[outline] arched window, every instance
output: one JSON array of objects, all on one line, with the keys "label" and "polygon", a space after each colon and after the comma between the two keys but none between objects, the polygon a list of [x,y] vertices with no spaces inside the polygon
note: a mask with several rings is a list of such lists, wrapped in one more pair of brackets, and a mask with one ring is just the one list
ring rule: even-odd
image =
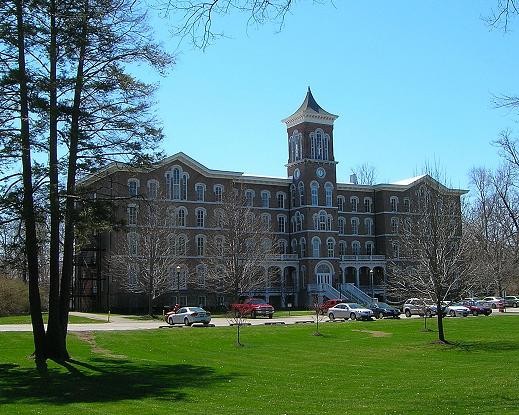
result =
[{"label": "arched window", "polygon": [[252,207],[253,205],[254,195],[254,191],[249,189],[250,190],[246,190],[245,195],[246,202],[246,206]]},{"label": "arched window", "polygon": [[278,240],[278,248],[279,254],[286,254],[287,252],[287,241],[283,239],[279,239],[281,240]]},{"label": "arched window", "polygon": [[319,230],[326,230],[327,226],[327,215],[325,211],[320,211],[319,214]]},{"label": "arched window", "polygon": [[329,135],[324,133],[323,129],[318,129],[311,133],[310,132],[311,148],[311,157],[315,159],[325,160],[329,160],[329,153],[328,149],[329,139],[330,139]]},{"label": "arched window", "polygon": [[407,213],[410,212],[410,199],[408,198],[404,198],[403,201],[403,211]]},{"label": "arched window", "polygon": [[134,197],[138,195],[139,181],[138,179],[129,179],[128,182],[128,189],[129,195],[130,197]]},{"label": "arched window", "polygon": [[346,242],[344,241],[340,241],[339,244],[339,255],[342,256],[346,255]]},{"label": "arched window", "polygon": [[364,222],[366,230],[366,234],[369,235],[373,235],[373,220],[370,218],[366,218]]},{"label": "arched window", "polygon": [[135,287],[138,283],[140,272],[139,265],[137,264],[129,264],[128,267],[128,285],[131,287]]},{"label": "arched window", "polygon": [[393,212],[397,212],[398,210],[398,197],[394,196],[390,197],[390,210]]},{"label": "arched window", "polygon": [[224,254],[224,237],[222,236],[216,236],[215,239],[215,252],[218,257],[222,257]]},{"label": "arched window", "polygon": [[220,203],[222,203],[223,199],[223,186],[221,185],[215,185],[214,188],[215,202]]},{"label": "arched window", "polygon": [[365,245],[366,250],[366,254],[372,256],[370,255],[374,255],[374,245],[372,241],[367,241]]},{"label": "arched window", "polygon": [[201,235],[197,235],[196,238],[196,244],[197,252],[197,256],[204,256],[205,254],[205,236]]},{"label": "arched window", "polygon": [[391,217],[391,233],[396,234],[398,233],[398,218],[393,217],[392,219]]},{"label": "arched window", "polygon": [[296,204],[296,189],[294,184],[293,183],[290,187],[290,201],[292,209]]},{"label": "arched window", "polygon": [[352,233],[353,235],[357,235],[359,232],[359,219],[357,218],[352,218],[351,221],[351,225]]},{"label": "arched window", "polygon": [[277,200],[277,207],[283,209],[285,208],[285,197],[286,197],[285,193],[279,192],[276,194]]},{"label": "arched window", "polygon": [[301,213],[297,211],[294,217],[295,219],[295,232],[297,232],[302,231],[303,217]]},{"label": "arched window", "polygon": [[176,247],[178,256],[186,256],[187,254],[187,237],[184,235],[179,235],[178,238],[178,242]]},{"label": "arched window", "polygon": [[358,241],[353,241],[352,244],[352,254],[355,255],[360,255],[361,247],[360,242]]},{"label": "arched window", "polygon": [[368,197],[365,197],[364,200],[364,212],[370,213],[371,211],[372,213],[372,199]]},{"label": "arched window", "polygon": [[315,237],[313,238],[312,239],[312,256],[316,258],[320,257],[320,247],[321,243],[320,239],[321,238]]},{"label": "arched window", "polygon": [[270,192],[265,190],[261,192],[261,197],[262,207],[265,208],[269,208],[270,206]]},{"label": "arched window", "polygon": [[305,183],[301,182],[298,184],[299,202],[299,206],[304,206],[305,204],[305,199],[304,184]]},{"label": "arched window", "polygon": [[290,137],[289,141],[290,145],[290,161],[292,162],[297,161],[302,159],[302,134],[297,131],[299,130],[294,130],[294,131]]},{"label": "arched window", "polygon": [[147,184],[148,198],[152,200],[153,200],[157,199],[158,195],[158,191],[159,185],[158,181],[154,179],[150,179],[152,180],[148,180]]},{"label": "arched window", "polygon": [[344,201],[345,201],[343,196],[338,196],[337,200],[338,210],[339,212],[343,212],[344,210]]},{"label": "arched window", "polygon": [[399,252],[399,243],[395,241],[393,241],[391,245],[392,247],[392,252],[393,258],[398,258],[400,257]]},{"label": "arched window", "polygon": [[[188,274],[186,266],[182,266],[178,272],[177,267],[170,267],[169,272],[172,290],[176,291],[181,290],[187,290],[187,284]],[[177,299],[177,302],[180,302],[180,299]]]},{"label": "arched window", "polygon": [[335,245],[335,240],[332,238],[328,238],[327,241],[327,256],[330,257],[335,257],[335,249],[334,251]]},{"label": "arched window", "polygon": [[343,217],[339,217],[338,220],[338,231],[340,235],[346,234],[345,233],[345,219]]},{"label": "arched window", "polygon": [[137,224],[137,213],[138,209],[136,205],[130,204],[127,208],[127,225],[132,226],[138,225]]},{"label": "arched window", "polygon": [[185,227],[186,225],[186,209],[183,207],[179,207],[176,212],[176,226],[181,227]]},{"label": "arched window", "polygon": [[300,240],[301,258],[305,258],[307,256],[306,247],[306,240],[305,238],[301,238]]},{"label": "arched window", "polygon": [[286,231],[286,216],[282,215],[278,215],[277,220],[278,218],[278,232],[283,233],[287,232]]},{"label": "arched window", "polygon": [[311,202],[312,206],[319,206],[318,193],[319,184],[316,182],[312,182],[311,185]]},{"label": "arched window", "polygon": [[297,242],[294,238],[291,242],[291,252],[292,254],[296,254],[297,252]]},{"label": "arched window", "polygon": [[207,267],[205,265],[201,264],[196,267],[197,283],[198,286],[203,288],[206,284]]},{"label": "arched window", "polygon": [[206,187],[205,184],[201,183],[197,183],[195,186],[195,189],[196,201],[204,201],[205,199],[205,191]]},{"label": "arched window", "polygon": [[181,176],[179,168],[175,168],[173,171],[172,180],[172,199],[175,200],[180,200],[180,176]]},{"label": "arched window", "polygon": [[137,256],[138,254],[139,242],[139,234],[135,232],[130,232],[127,234],[128,246],[128,252],[129,256]]},{"label": "arched window", "polygon": [[270,230],[271,226],[271,215],[267,213],[265,213],[261,215],[261,218],[264,228]]},{"label": "arched window", "polygon": [[329,182],[325,184],[325,198],[326,206],[328,207],[332,207],[333,205],[333,185]]},{"label": "arched window", "polygon": [[203,228],[205,225],[205,216],[206,214],[205,209],[201,208],[197,208],[195,211],[196,215],[196,226],[200,228]]},{"label": "arched window", "polygon": [[221,209],[215,209],[214,214],[216,227],[222,229],[223,229],[225,224],[224,221],[224,211]]},{"label": "arched window", "polygon": [[187,200],[187,190],[188,174],[182,171],[180,167],[174,167],[172,171],[166,173],[167,186],[169,199],[176,200]]},{"label": "arched window", "polygon": [[350,198],[351,207],[351,211],[353,212],[357,212],[358,210],[358,204],[359,200],[358,197],[354,196]]}]

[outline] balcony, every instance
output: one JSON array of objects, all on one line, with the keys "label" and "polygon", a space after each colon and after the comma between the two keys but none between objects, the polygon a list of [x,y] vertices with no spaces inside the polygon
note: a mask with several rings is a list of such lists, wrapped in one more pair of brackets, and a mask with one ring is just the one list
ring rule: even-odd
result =
[{"label": "balcony", "polygon": [[385,255],[342,255],[341,257],[341,261],[354,262],[377,262],[381,261],[385,262]]},{"label": "balcony", "polygon": [[270,260],[279,261],[293,261],[298,260],[298,255],[296,254],[276,254],[272,255],[268,255],[270,256],[268,257]]}]

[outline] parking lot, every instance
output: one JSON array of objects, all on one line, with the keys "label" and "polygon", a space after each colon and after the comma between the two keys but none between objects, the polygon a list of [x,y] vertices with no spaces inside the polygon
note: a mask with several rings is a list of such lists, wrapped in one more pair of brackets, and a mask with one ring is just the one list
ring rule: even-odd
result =
[{"label": "parking lot", "polygon": [[[69,332],[92,331],[113,331],[163,329],[197,328],[198,327],[202,328],[205,326],[196,324],[191,327],[186,327],[182,325],[171,326],[161,320],[137,320],[128,316],[114,315],[110,316],[110,322],[106,321],[106,316],[87,313],[72,312],[71,314],[104,321],[104,323],[69,324],[68,328]],[[244,324],[253,326],[274,325],[307,324],[311,324],[315,322],[315,316],[310,314],[303,316],[281,317],[277,318],[275,314],[273,319],[262,318],[250,319],[244,320]],[[8,325],[0,325],[0,332],[28,332],[33,330],[30,324],[10,324]],[[464,318],[498,318],[502,316],[510,315],[519,316],[519,308],[507,308],[505,312],[494,311],[490,316],[470,316]],[[229,319],[224,317],[213,317],[209,327],[227,327],[234,323],[233,319]],[[320,322],[327,324],[344,324],[344,320],[339,319],[334,322],[330,322],[327,316],[321,316]],[[347,320],[346,324],[356,324],[356,321]],[[406,316],[402,316],[399,320],[407,320]],[[410,318],[422,318],[417,315]],[[376,324],[377,320],[373,318],[373,324]],[[445,317],[449,319],[454,317]]]}]

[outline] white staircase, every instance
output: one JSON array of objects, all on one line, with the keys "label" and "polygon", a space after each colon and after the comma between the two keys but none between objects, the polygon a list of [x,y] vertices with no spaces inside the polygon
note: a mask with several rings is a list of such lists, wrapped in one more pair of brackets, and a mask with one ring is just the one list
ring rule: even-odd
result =
[{"label": "white staircase", "polygon": [[[346,296],[351,298],[354,301],[363,304],[369,304],[373,302],[373,299],[363,291],[357,287],[352,283],[343,283],[340,288],[343,294],[346,294]],[[341,297],[336,297],[339,298]]]}]

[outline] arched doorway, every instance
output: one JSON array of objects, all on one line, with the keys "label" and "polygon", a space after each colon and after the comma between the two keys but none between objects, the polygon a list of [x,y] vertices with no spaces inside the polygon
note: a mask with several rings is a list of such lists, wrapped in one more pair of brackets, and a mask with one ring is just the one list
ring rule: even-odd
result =
[{"label": "arched doorway", "polygon": [[316,283],[319,284],[332,284],[333,270],[329,263],[325,262],[322,262],[317,265],[315,269]]}]

